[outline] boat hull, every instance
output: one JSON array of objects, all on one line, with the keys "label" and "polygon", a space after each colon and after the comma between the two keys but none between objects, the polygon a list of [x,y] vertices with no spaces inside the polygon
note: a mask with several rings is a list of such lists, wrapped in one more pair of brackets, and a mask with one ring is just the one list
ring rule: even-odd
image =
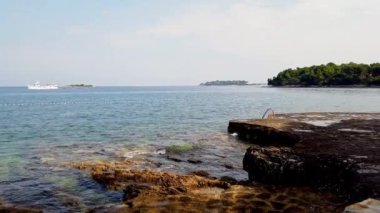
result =
[{"label": "boat hull", "polygon": [[58,85],[53,84],[43,85],[33,84],[35,85],[28,85],[28,89],[33,90],[52,90],[59,89]]}]

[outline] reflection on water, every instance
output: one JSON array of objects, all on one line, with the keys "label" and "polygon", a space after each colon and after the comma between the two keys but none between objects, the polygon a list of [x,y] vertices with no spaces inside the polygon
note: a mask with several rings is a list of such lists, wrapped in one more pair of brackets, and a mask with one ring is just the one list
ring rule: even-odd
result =
[{"label": "reflection on water", "polygon": [[[260,117],[267,107],[279,112],[320,111],[348,111],[369,112],[378,110],[380,106],[379,89],[336,89],[326,88],[322,89],[310,88],[306,89],[292,88],[285,89],[252,87],[247,87],[127,87],[59,90],[55,91],[29,91],[24,88],[0,88],[0,197],[8,202],[53,211],[60,209],[76,210],[80,211],[97,205],[119,202],[122,196],[120,192],[108,191],[90,179],[87,174],[70,167],[70,163],[81,161],[120,160],[133,158],[142,160],[141,166],[147,168],[151,166],[159,170],[187,174],[193,171],[206,171],[213,177],[228,177],[243,181],[247,174],[242,170],[241,160],[248,145],[237,141],[225,132],[229,119]],[[177,152],[166,152],[171,145],[189,146],[193,148]]]}]

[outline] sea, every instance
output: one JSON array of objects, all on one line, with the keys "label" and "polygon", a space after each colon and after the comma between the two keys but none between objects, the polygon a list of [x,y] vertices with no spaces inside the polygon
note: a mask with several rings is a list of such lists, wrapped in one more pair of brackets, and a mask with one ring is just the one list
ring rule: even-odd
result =
[{"label": "sea", "polygon": [[[138,158],[161,163],[160,170],[185,174],[197,170],[205,170],[215,177],[230,177],[240,181],[248,178],[241,165],[245,150],[250,145],[240,141],[227,133],[228,122],[232,119],[260,118],[269,107],[276,113],[299,112],[380,112],[380,88],[275,88],[263,86],[172,86],[170,87],[115,87],[69,88],[54,90],[29,90],[25,87],[0,87],[0,201],[13,205],[41,209],[47,212],[65,212],[82,211],[103,205],[108,205],[121,202],[122,192],[109,190],[92,180],[88,173],[76,169],[69,165],[86,161],[114,161],[132,158]],[[193,149],[190,154],[175,156],[183,161],[174,161],[168,158],[165,152],[168,147],[182,147]],[[196,164],[187,162],[191,158],[202,162]]]}]

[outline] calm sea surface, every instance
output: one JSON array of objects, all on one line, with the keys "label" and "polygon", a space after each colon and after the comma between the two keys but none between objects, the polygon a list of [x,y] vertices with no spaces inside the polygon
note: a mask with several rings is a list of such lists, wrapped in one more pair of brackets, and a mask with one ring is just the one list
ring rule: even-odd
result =
[{"label": "calm sea surface", "polygon": [[[243,179],[247,176],[240,166],[245,147],[249,145],[237,141],[225,132],[230,119],[243,118],[260,118],[267,108],[272,108],[276,112],[342,111],[349,112],[380,112],[380,89],[312,88],[271,88],[251,86],[207,87],[194,87],[103,87],[76,89],[63,89],[52,91],[32,91],[25,88],[0,88],[0,198],[9,203],[44,209],[48,211],[73,211],[67,201],[76,199],[81,202],[74,209],[79,211],[96,206],[120,201],[122,195],[118,192],[108,191],[93,181],[84,172],[69,168],[70,163],[88,160],[114,160],[140,156],[162,162],[162,169],[182,173],[197,169],[206,169],[215,177],[227,175],[237,179]],[[198,148],[192,156],[201,159],[204,163],[196,166],[184,163],[172,162],[161,156],[165,146],[191,144]],[[227,170],[222,165],[232,165],[237,169]]]}]

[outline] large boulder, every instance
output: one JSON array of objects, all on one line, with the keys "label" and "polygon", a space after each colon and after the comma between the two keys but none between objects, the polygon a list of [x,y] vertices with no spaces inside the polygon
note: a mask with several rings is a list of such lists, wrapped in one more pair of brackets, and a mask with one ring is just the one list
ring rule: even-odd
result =
[{"label": "large boulder", "polygon": [[273,184],[306,185],[316,187],[323,190],[328,190],[343,195],[352,200],[358,201],[370,197],[380,197],[380,113],[367,114],[353,113],[302,113],[300,114],[279,114],[275,119],[241,120],[230,121],[229,132],[238,134],[239,138],[255,144],[248,148],[243,161],[243,167],[248,172],[250,180]]}]

